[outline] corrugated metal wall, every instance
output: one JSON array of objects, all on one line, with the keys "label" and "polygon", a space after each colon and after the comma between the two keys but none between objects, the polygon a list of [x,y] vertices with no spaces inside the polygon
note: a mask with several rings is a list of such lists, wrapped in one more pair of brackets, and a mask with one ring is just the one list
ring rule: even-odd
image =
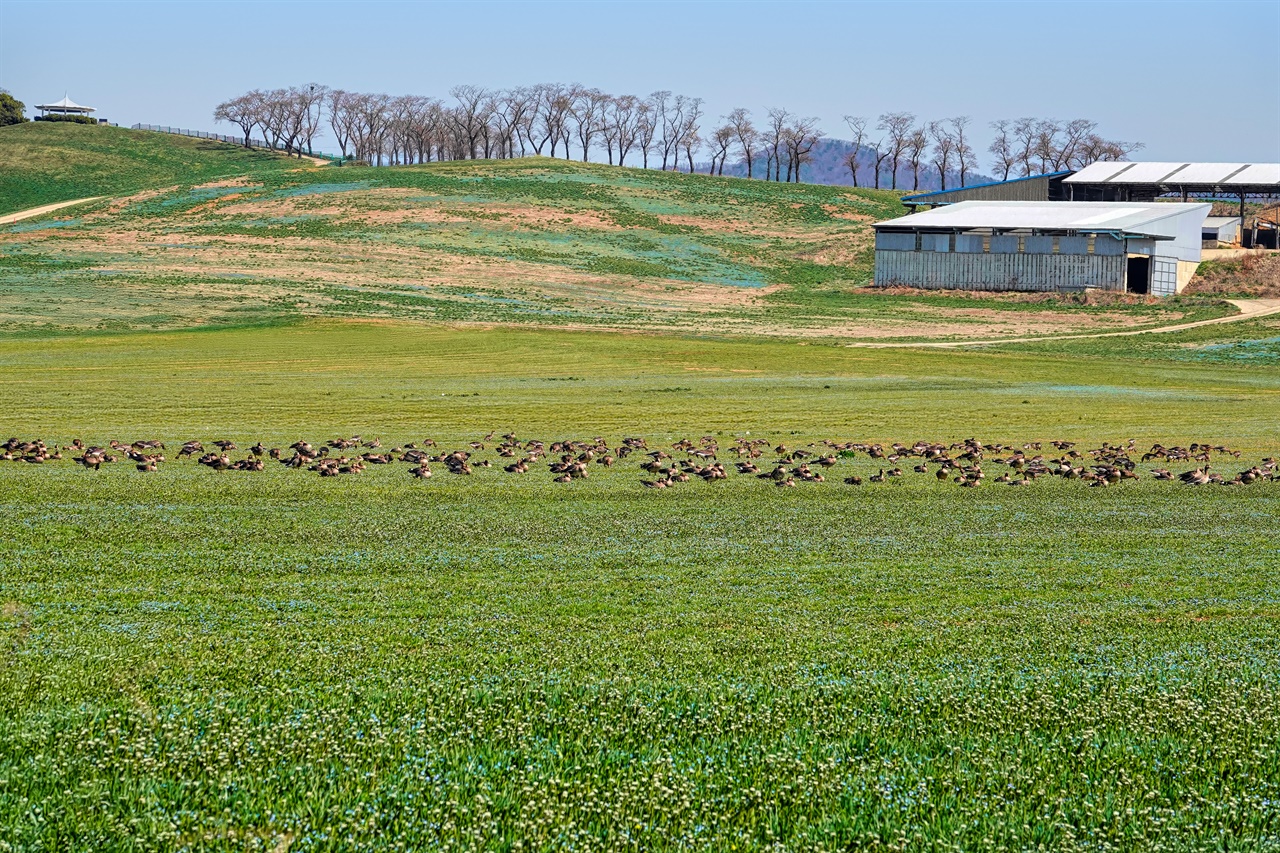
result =
[{"label": "corrugated metal wall", "polygon": [[1121,255],[1077,254],[976,254],[944,252],[876,250],[875,283],[882,286],[897,285],[934,289],[1042,291],[1047,290],[1077,290],[1090,287],[1121,291],[1124,287],[1125,256]]},{"label": "corrugated metal wall", "polygon": [[1046,177],[1037,177],[1030,179],[1023,179],[1006,182],[984,185],[928,194],[927,198],[921,198],[919,202],[931,205],[946,204],[970,200],[1015,201],[1047,201],[1050,196],[1050,179]]}]

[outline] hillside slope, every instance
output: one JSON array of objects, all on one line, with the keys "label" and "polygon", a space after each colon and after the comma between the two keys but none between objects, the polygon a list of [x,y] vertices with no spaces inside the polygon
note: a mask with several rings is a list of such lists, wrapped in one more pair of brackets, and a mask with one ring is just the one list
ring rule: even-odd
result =
[{"label": "hillside slope", "polygon": [[107,126],[90,126],[67,123],[31,122],[0,128],[0,214],[61,201],[100,195],[112,195],[177,184],[197,183],[226,175],[238,175],[298,168],[298,161],[276,154],[245,149],[225,143]]},{"label": "hillside slope", "polygon": [[470,161],[395,168],[261,168],[228,179],[183,182],[87,204],[64,213],[0,229],[0,332],[169,328],[288,321],[311,317],[592,327],[699,334],[842,338],[991,337],[1116,329],[1182,319],[1187,309],[1174,304],[1079,306],[1044,300],[961,298],[935,294],[888,295],[864,288],[872,276],[872,222],[901,214],[896,194],[871,190],[742,180],[530,158],[513,161]]}]

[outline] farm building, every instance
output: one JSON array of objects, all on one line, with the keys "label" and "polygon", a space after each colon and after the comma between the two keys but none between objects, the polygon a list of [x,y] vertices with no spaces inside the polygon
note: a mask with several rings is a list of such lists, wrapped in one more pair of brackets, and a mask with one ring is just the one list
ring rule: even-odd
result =
[{"label": "farm building", "polygon": [[972,200],[1040,201],[1150,202],[1162,198],[1189,200],[1210,198],[1238,203],[1241,225],[1234,236],[1219,238],[1219,242],[1255,247],[1278,248],[1277,235],[1280,231],[1280,219],[1269,216],[1246,217],[1246,201],[1265,202],[1280,199],[1280,163],[1189,163],[1098,161],[1076,171],[1062,171],[941,191],[903,196],[902,203],[915,211]]},{"label": "farm building", "polygon": [[1210,204],[1074,202],[965,201],[875,224],[875,283],[880,286],[900,285],[936,289],[1066,291],[1091,288],[1169,296],[1181,290],[1194,273],[1201,256],[1202,225],[1211,208]]},{"label": "farm building", "polygon": [[1202,229],[1202,242],[1204,248],[1218,248],[1224,244],[1234,244],[1239,242],[1241,219],[1237,217],[1210,216],[1205,219]]},{"label": "farm building", "polygon": [[925,209],[970,200],[997,201],[1061,201],[1067,198],[1063,185],[1063,180],[1074,173],[1069,170],[1020,178],[972,185],[965,187],[904,196],[901,203],[914,210]]}]

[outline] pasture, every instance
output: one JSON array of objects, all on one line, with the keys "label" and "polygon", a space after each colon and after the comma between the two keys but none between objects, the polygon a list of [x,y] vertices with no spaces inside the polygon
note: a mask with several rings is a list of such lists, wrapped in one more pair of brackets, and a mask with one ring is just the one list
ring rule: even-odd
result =
[{"label": "pasture", "polygon": [[[902,215],[897,192],[719,178],[540,159],[450,162],[396,169],[324,168],[225,145],[187,151],[197,140],[104,128],[81,128],[122,134],[128,143],[92,162],[111,175],[133,176],[124,184],[90,180],[71,188],[54,156],[42,161],[9,127],[0,133],[0,151],[25,155],[12,171],[20,183],[50,172],[39,201],[103,194],[111,197],[0,229],[0,332],[11,334],[98,330],[159,330],[284,322],[316,318],[643,331],[721,337],[767,336],[824,340],[1008,337],[1141,328],[1235,313],[1220,297],[1147,301],[1113,297],[887,294],[867,289],[873,271],[871,222]],[[198,156],[211,159],[178,179],[166,167]]]},{"label": "pasture", "polygon": [[[21,850],[1251,850],[1280,848],[1280,608],[1276,575],[1280,482],[1194,487],[1152,479],[1156,459],[1106,489],[1051,476],[1014,489],[990,479],[975,489],[920,473],[873,483],[884,462],[841,452],[822,482],[781,489],[748,473],[648,490],[636,457],[555,484],[543,458],[523,474],[506,473],[487,433],[551,441],[638,438],[667,451],[683,439],[820,449],[823,441],[1032,443],[1228,445],[1210,464],[1225,477],[1280,453],[1280,317],[1140,337],[1008,343],[978,351],[853,348],[849,341],[1006,337],[1135,328],[1227,315],[1244,273],[1231,268],[1210,282],[1213,298],[988,297],[870,291],[870,223],[902,211],[895,193],[688,176],[536,159],[389,169],[325,168],[209,143],[102,128],[31,126],[0,131],[0,211],[98,194],[108,198],[0,229],[0,434],[59,445],[163,440],[169,459],[147,474],[126,460],[90,470],[70,460],[0,462],[0,851]],[[267,461],[262,471],[216,471],[175,454],[185,440],[320,444],[356,433],[392,446],[432,439],[445,451],[480,444],[473,474],[412,479],[402,463],[329,478]]]},{"label": "pasture", "polygon": [[[0,676],[0,842],[8,849],[901,849],[1260,849],[1280,837],[1280,716],[1277,701],[1276,484],[1194,489],[1147,479],[1100,490],[1057,479],[1022,488],[959,489],[928,477],[852,488],[834,476],[876,470],[867,458],[840,459],[830,482],[780,490],[746,476],[654,493],[640,487],[635,465],[618,465],[561,487],[542,470],[518,477],[493,469],[417,482],[396,465],[330,481],[271,466],[261,473],[213,472],[186,459],[143,476],[124,463],[89,472],[68,462],[0,465],[4,666]],[[818,440],[1213,440],[1241,449],[1241,464],[1276,451],[1275,402],[1280,376],[1247,363],[1182,360],[1228,327],[1171,335],[1160,352],[1062,356],[1021,345],[1004,352],[869,351],[803,342],[333,322],[207,331],[86,335],[1,341],[0,430],[53,441],[153,438],[288,442],[357,432],[397,443],[431,437],[450,448],[497,429],[540,439],[643,436],[655,447],[686,437],[751,435],[795,446]]]}]

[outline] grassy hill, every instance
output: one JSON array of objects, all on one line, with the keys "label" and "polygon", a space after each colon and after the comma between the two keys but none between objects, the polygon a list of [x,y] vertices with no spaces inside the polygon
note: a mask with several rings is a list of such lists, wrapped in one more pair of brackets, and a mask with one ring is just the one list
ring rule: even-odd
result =
[{"label": "grassy hill", "polygon": [[[1056,297],[993,298],[872,292],[872,223],[902,213],[896,193],[669,173],[545,159],[455,162],[407,168],[315,168],[222,146],[216,150],[176,137],[128,134],[129,146],[149,146],[156,167],[136,165],[129,189],[93,205],[0,230],[0,330],[165,328],[271,322],[310,317],[597,327],[697,334],[843,338],[991,336],[1098,330],[1164,322],[1216,308],[1184,303],[1079,305]],[[85,183],[64,191],[71,197],[108,190]],[[200,166],[183,173],[178,163],[199,153]],[[132,157],[123,145],[103,161]]]},{"label": "grassy hill", "polygon": [[41,205],[98,195],[113,195],[179,184],[197,183],[225,175],[251,174],[298,167],[298,162],[276,154],[249,150],[218,142],[105,126],[90,126],[67,123],[32,122],[0,128],[0,215]]}]

